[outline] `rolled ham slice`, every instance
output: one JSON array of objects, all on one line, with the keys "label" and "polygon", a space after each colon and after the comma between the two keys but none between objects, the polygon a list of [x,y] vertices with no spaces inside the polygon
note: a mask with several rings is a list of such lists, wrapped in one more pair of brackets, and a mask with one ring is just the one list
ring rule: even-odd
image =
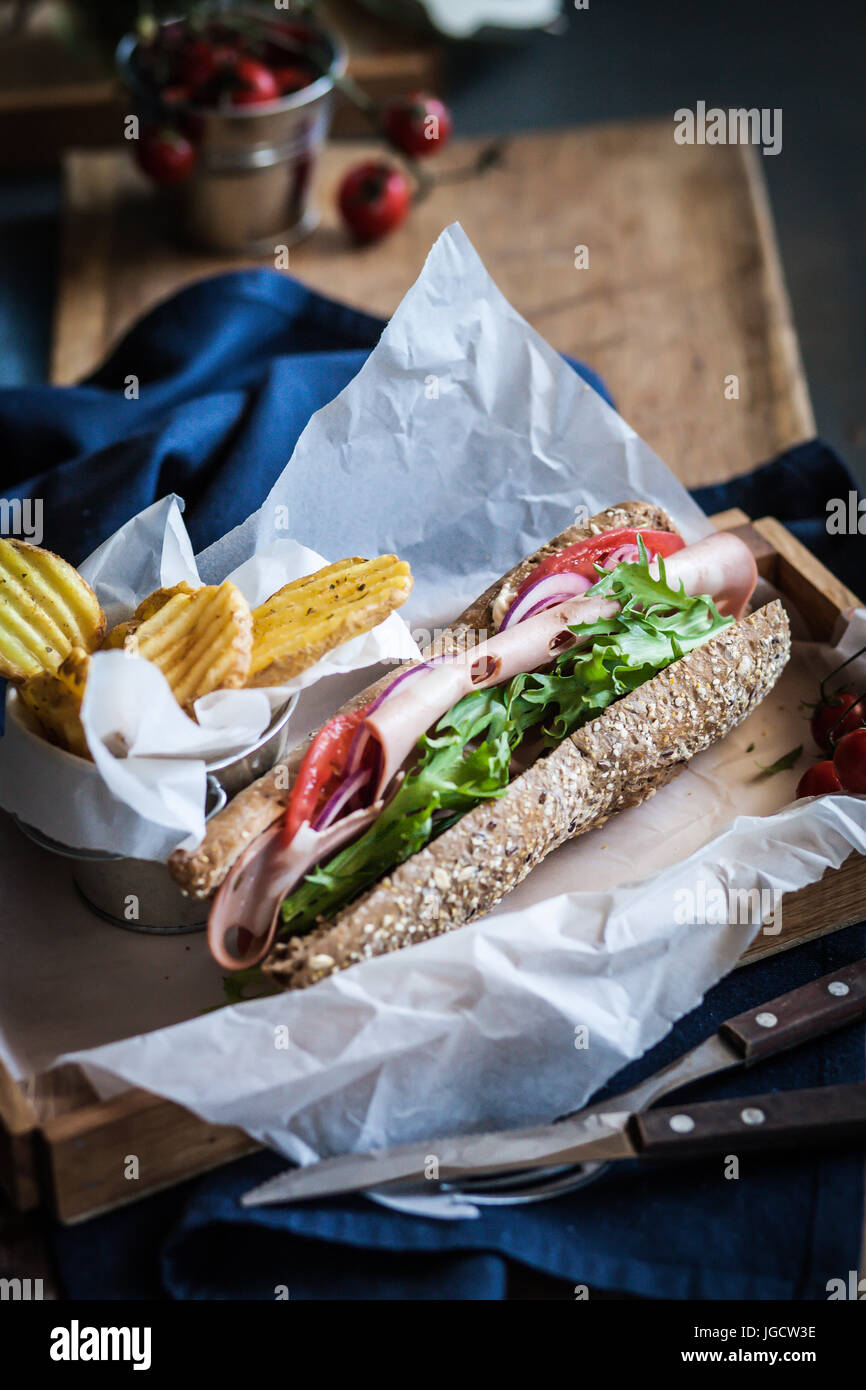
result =
[{"label": "rolled ham slice", "polygon": [[[275,936],[282,902],[302,878],[318,863],[367,829],[382,811],[382,802],[354,812],[322,831],[316,832],[305,822],[287,846],[282,842],[282,823],[278,822],[252,841],[233,867],[215,896],[208,919],[208,944],[214,958],[225,970],[236,971],[257,964],[268,952]],[[242,934],[246,946],[239,943],[237,953],[233,951],[230,938],[235,931]]]},{"label": "rolled ham slice", "polygon": [[395,776],[411,754],[422,735],[431,729],[458,701],[471,692],[502,684],[518,674],[532,671],[548,664],[556,655],[579,644],[581,639],[569,631],[570,625],[596,622],[599,618],[614,616],[619,605],[608,599],[578,597],[500,632],[485,642],[438,665],[382,703],[363,722],[368,741],[361,759],[372,759],[374,745],[378,750],[379,776],[374,796],[381,798]]},{"label": "rolled ham slice", "polygon": [[[738,537],[730,533],[719,532],[674,553],[664,561],[666,577],[673,588],[682,583],[688,595],[708,594],[712,596],[720,612],[739,621],[743,616],[758,579],[758,572],[754,557],[746,544]],[[658,573],[657,561],[651,567]]]}]

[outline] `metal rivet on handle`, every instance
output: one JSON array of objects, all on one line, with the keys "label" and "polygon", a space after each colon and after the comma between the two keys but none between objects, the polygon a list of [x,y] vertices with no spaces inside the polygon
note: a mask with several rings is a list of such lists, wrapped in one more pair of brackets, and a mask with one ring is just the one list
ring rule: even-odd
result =
[{"label": "metal rivet on handle", "polygon": [[829,983],[827,987],[828,993],[834,996],[841,997],[850,993],[850,989],[848,985],[838,979]]},{"label": "metal rivet on handle", "polygon": [[740,1118],[746,1125],[755,1125],[763,1123],[766,1117],[764,1112],[756,1107],[748,1107],[741,1112]]},{"label": "metal rivet on handle", "polygon": [[669,1123],[670,1129],[677,1133],[684,1134],[692,1131],[695,1127],[695,1121],[687,1114],[682,1113],[674,1115],[670,1118]]},{"label": "metal rivet on handle", "polygon": [[755,1022],[760,1026],[764,1028],[771,1028],[777,1025],[778,1019],[776,1015],[769,1011],[765,1011],[756,1015]]}]

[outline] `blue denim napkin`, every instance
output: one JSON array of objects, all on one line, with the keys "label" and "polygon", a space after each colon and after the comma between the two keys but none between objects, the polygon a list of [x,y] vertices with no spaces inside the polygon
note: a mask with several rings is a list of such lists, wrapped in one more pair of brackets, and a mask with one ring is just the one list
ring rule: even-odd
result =
[{"label": "blue denim napkin", "polygon": [[[827,1281],[856,1268],[862,1221],[862,1161],[856,1156],[797,1153],[743,1160],[740,1179],[726,1182],[716,1160],[665,1172],[643,1173],[630,1164],[576,1194],[526,1209],[488,1209],[477,1221],[435,1222],[400,1215],[359,1199],[281,1209],[242,1210],[238,1195],[285,1165],[264,1153],[84,1226],[56,1231],[56,1255],[68,1295],[87,1298],[273,1298],[278,1287],[294,1298],[504,1298],[510,1269],[517,1263],[568,1282],[658,1297],[741,1298],[825,1298]],[[275,271],[244,271],[218,277],[181,292],[140,321],[91,380],[73,388],[11,388],[0,391],[0,493],[44,499],[44,543],[78,561],[133,514],[171,490],[187,499],[186,522],[198,551],[254,511],[287,461],[310,414],[335,396],[357,372],[382,330],[382,322],[327,300]],[[695,493],[708,512],[740,505],[751,515],[779,516],[855,591],[862,587],[862,539],[828,535],[826,504],[855,487],[842,463],[816,440],[738,480]],[[621,1091],[711,1033],[721,1020],[864,954],[866,927],[861,925],[736,972],[721,983],[653,1051],[618,1076],[608,1092]],[[732,1079],[703,1083],[702,1098],[858,1080],[864,1076],[864,1029],[853,1028]],[[603,384],[577,362],[574,367],[603,395]],[[137,398],[127,399],[131,376],[137,380]]]}]

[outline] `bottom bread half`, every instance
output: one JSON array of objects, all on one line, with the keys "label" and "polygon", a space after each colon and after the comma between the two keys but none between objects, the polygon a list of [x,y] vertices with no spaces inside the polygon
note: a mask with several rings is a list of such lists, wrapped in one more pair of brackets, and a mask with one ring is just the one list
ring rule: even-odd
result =
[{"label": "bottom bread half", "polygon": [[268,976],[285,988],[305,987],[365,959],[399,949],[457,928],[488,912],[560,843],[601,826],[613,813],[640,803],[673,778],[688,760],[729,733],[759,704],[777,682],[790,654],[790,628],[782,605],[776,600],[740,622],[730,626],[606,710],[515,779],[502,799],[477,806],[426,848],[410,858],[331,920],[303,936],[278,942],[262,966]]}]

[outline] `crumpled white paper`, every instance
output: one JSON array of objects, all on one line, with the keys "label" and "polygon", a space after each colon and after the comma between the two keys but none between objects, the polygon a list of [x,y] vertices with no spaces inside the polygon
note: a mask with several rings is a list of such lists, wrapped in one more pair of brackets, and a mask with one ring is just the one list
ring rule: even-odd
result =
[{"label": "crumpled white paper", "polygon": [[[204,834],[207,764],[251,747],[300,691],[324,679],[384,662],[417,658],[418,648],[397,612],[369,632],[352,639],[291,680],[277,687],[216,691],[195,702],[196,721],[181,711],[163,674],[149,661],[112,650],[93,655],[81,712],[82,723],[96,769],[78,759],[64,757],[21,725],[13,693],[8,696],[6,734],[0,742],[0,805],[53,839],[77,848],[105,850],[137,858],[162,860],[185,838],[196,844]],[[79,570],[96,591],[111,626],[129,617],[139,602],[157,589],[185,581],[194,587],[202,582],[181,513],[182,500],[170,494],[131,519],[84,562]],[[276,537],[262,543],[238,567],[221,574],[235,583],[254,608],[284,585],[330,562],[297,541]],[[222,541],[209,549],[212,566],[219,565]]]},{"label": "crumpled white paper", "polygon": [[[103,1095],[137,1084],[177,1101],[210,1121],[238,1125],[295,1161],[453,1132],[541,1122],[582,1103],[624,1065],[662,1037],[737,960],[759,927],[751,917],[726,926],[699,906],[721,896],[723,915],[733,915],[733,890],[794,891],[866,847],[866,799],[846,795],[790,804],[803,766],[764,781],[757,769],[808,738],[799,701],[832,656],[804,642],[774,694],[728,739],[699,757],[658,796],[555,852],[490,917],[446,936],[354,967],[303,992],[243,1004],[123,1040],[129,1024],[108,1002],[95,1023],[107,1045],[83,1048],[80,1018],[73,1053]],[[709,531],[709,523],[658,459],[503,300],[459,228],[445,232],[358,377],[308,424],[289,466],[260,512],[226,539],[236,565],[271,537],[275,506],[287,507],[292,531],[304,544],[347,553],[372,539],[410,559],[416,576],[413,624],[445,622],[516,560],[568,523],[578,505],[593,511],[632,496],[662,502],[690,540]],[[315,693],[335,707],[349,691],[344,680]],[[71,981],[53,1005],[74,1009],[75,981]],[[198,560],[206,580],[221,574],[207,551]],[[575,1028],[589,1028],[589,1047],[575,1048]],[[455,1214],[453,1206],[426,1203],[413,1209]],[[16,1008],[6,997],[0,1017]],[[25,1051],[20,1025],[17,1058]]]}]

